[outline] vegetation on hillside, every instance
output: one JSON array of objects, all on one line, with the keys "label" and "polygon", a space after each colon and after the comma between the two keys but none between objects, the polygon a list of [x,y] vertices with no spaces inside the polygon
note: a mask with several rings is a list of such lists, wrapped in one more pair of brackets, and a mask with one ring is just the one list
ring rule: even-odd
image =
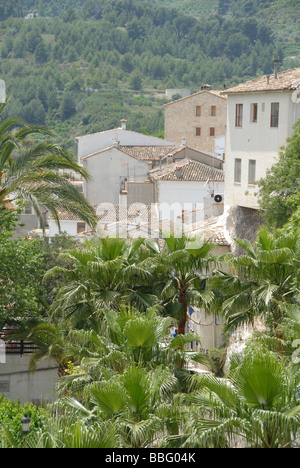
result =
[{"label": "vegetation on hillside", "polygon": [[[127,0],[95,0],[72,2],[60,2],[53,0],[46,3],[37,1],[17,2],[2,6],[0,50],[1,58],[0,75],[6,82],[9,97],[8,114],[20,117],[31,123],[47,124],[58,134],[59,142],[66,146],[73,146],[75,136],[120,126],[120,119],[126,118],[130,129],[155,134],[163,130],[163,114],[162,105],[166,102],[165,88],[187,87],[198,92],[202,83],[209,83],[215,88],[221,89],[225,83],[230,86],[257,75],[271,72],[273,56],[278,55],[282,62],[284,58],[282,47],[274,42],[274,33],[267,24],[254,17],[236,18],[218,14],[197,18],[183,14],[174,8],[167,8],[149,1]],[[31,19],[23,19],[29,11],[34,11],[37,16]]]}]

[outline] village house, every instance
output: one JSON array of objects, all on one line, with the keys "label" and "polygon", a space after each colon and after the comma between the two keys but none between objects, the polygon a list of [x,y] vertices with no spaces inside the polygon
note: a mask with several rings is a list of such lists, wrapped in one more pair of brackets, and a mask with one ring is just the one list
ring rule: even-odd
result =
[{"label": "village house", "polygon": [[264,76],[247,82],[226,90],[228,115],[227,120],[225,177],[225,205],[232,208],[237,206],[255,210],[259,209],[257,193],[258,189],[255,182],[264,177],[267,171],[277,160],[280,149],[286,144],[287,137],[291,137],[295,123],[300,117],[300,68],[278,72],[277,67],[277,59],[274,63],[274,74],[270,76]]},{"label": "village house", "polygon": [[172,142],[140,133],[133,131],[127,130],[127,121],[123,118],[121,121],[121,127],[101,132],[99,132],[82,136],[76,137],[78,161],[79,163],[83,157],[105,149],[111,147],[116,141],[122,146],[128,145],[145,147],[146,146],[169,146],[176,145],[176,142]]},{"label": "village house", "polygon": [[184,136],[186,143],[189,147],[210,152],[217,152],[222,159],[225,151],[225,140],[227,109],[227,100],[225,95],[222,95],[220,91],[212,91],[209,85],[204,85],[200,92],[191,95],[166,104],[164,105],[165,121],[165,139],[179,143]]},{"label": "village house", "polygon": [[161,163],[159,162],[178,147],[174,146],[135,146],[131,144],[127,146],[121,144],[116,140],[113,145],[82,157],[80,160],[81,165],[91,174],[91,179],[83,182],[83,192],[88,202],[94,204],[107,203],[111,203],[115,205],[120,203],[120,199],[131,187],[135,192],[139,191],[139,200],[131,200],[131,202],[136,201],[147,204],[151,204],[154,200],[153,195],[153,188],[149,184],[148,171]]},{"label": "village house", "polygon": [[185,158],[173,163],[153,170],[149,172],[149,176],[154,184],[155,202],[159,205],[160,219],[169,219],[174,222],[179,222],[185,224],[192,224],[194,218],[203,220],[213,216],[221,215],[223,211],[224,185],[224,171],[218,167],[219,160],[216,160],[217,168],[201,162]]},{"label": "village house", "polygon": [[[187,146],[184,139],[178,144],[172,144],[161,139],[157,139],[133,132],[129,132],[124,128],[117,131],[112,131],[112,135],[119,136],[121,140],[114,139],[107,147],[107,136],[109,132],[105,132],[99,136],[99,148],[94,152],[85,154],[87,147],[78,146],[78,153],[79,163],[91,174],[91,179],[83,182],[83,192],[87,200],[93,204],[106,203],[119,204],[125,196],[127,204],[142,203],[149,205],[156,202],[154,191],[153,181],[149,179],[149,171],[188,158],[211,166],[217,169],[222,169],[222,161],[218,159],[216,154],[194,149]],[[94,143],[88,148],[95,148]],[[134,134],[131,141],[130,134]],[[100,140],[103,136],[104,141]]]}]

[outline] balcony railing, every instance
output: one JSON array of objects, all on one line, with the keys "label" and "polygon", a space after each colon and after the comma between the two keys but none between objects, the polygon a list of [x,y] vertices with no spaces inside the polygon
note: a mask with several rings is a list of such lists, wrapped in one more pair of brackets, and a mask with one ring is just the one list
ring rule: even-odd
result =
[{"label": "balcony railing", "polygon": [[5,352],[8,356],[10,354],[25,355],[32,354],[39,348],[33,343],[28,341],[22,340],[11,340],[10,337],[10,330],[5,329],[1,329],[3,330],[0,330],[0,339],[4,341],[5,343]]}]

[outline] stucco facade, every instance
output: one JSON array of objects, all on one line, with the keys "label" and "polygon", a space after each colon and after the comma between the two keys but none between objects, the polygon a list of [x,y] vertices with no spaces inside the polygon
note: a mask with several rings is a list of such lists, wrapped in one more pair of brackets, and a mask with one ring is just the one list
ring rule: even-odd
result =
[{"label": "stucco facade", "polygon": [[238,206],[255,209],[259,209],[257,192],[258,188],[255,182],[264,177],[267,171],[277,160],[281,147],[285,145],[287,138],[293,134],[293,126],[300,117],[300,100],[297,96],[297,87],[300,88],[300,68],[292,70],[279,73],[271,77],[263,77],[228,90],[228,107],[226,145],[225,176],[225,205],[233,207]]},{"label": "stucco facade", "polygon": [[90,181],[84,182],[83,192],[89,203],[94,204],[106,203],[119,204],[120,196],[126,185],[126,182],[143,182],[148,180],[149,160],[139,160],[126,153],[117,147],[111,147],[106,149],[85,157],[81,159],[82,165],[88,170],[92,177]]},{"label": "stucco facade", "polygon": [[192,148],[206,150],[204,151],[215,152],[215,140],[225,136],[225,132],[227,113],[227,101],[226,96],[221,96],[219,91],[215,91],[204,90],[189,96],[167,104],[164,106],[165,120],[165,139],[179,143],[185,138],[187,145]]},{"label": "stucco facade", "polygon": [[171,144],[175,144],[162,139],[146,135],[126,129],[126,121],[122,121],[122,126],[119,128],[92,134],[81,136],[76,138],[77,144],[77,148],[78,162],[80,163],[81,158],[85,156],[112,146],[117,141],[120,145],[143,146],[168,146]]}]

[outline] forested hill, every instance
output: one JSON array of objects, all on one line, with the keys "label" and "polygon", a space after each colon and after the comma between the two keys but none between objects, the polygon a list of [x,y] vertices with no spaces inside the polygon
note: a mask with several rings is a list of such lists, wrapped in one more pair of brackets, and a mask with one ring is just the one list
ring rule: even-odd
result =
[{"label": "forested hill", "polygon": [[[215,88],[222,88],[224,83],[230,86],[258,75],[272,72],[274,55],[279,55],[281,67],[297,66],[298,57],[288,57],[283,46],[270,26],[257,15],[233,15],[235,0],[197,0],[196,4],[204,9],[187,16],[178,9],[176,0],[41,0],[0,0],[0,78],[5,80],[10,98],[7,113],[11,115],[19,116],[32,123],[45,123],[55,129],[61,143],[70,146],[76,135],[107,129],[119,125],[120,118],[127,118],[129,129],[156,133],[163,129],[163,116],[162,105],[165,101],[164,92],[166,88],[189,88],[193,91],[198,91],[202,83],[209,83]],[[268,3],[261,0],[252,0],[253,5]],[[238,1],[239,5],[246,6],[247,1]],[[185,0],[187,6],[195,0]],[[33,13],[33,18],[29,19],[29,13]]]}]

